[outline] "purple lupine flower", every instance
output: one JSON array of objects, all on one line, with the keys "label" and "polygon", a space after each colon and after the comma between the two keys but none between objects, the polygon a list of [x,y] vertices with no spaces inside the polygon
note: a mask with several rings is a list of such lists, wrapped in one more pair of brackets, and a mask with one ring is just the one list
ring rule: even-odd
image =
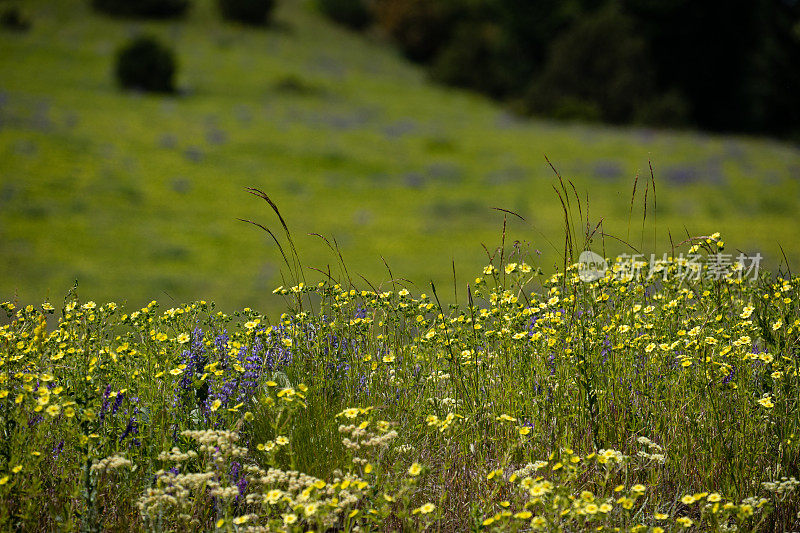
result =
[{"label": "purple lupine flower", "polygon": [[242,476],[237,483],[237,487],[239,491],[239,495],[236,498],[237,503],[241,497],[242,498],[246,493],[248,482],[246,477]]},{"label": "purple lupine flower", "polygon": [[53,448],[51,453],[53,458],[56,459],[58,458],[60,454],[63,450],[64,445],[64,441],[62,438]]},{"label": "purple lupine flower", "polygon": [[114,403],[112,407],[112,415],[115,415],[119,409],[122,403],[124,397],[124,393],[120,392],[116,394],[116,397]]},{"label": "purple lupine flower", "polygon": [[137,435],[138,433],[138,424],[135,416],[131,416],[129,420],[127,425],[121,436],[119,438],[119,442],[122,443],[130,434]]},{"label": "purple lupine flower", "polygon": [[99,415],[100,422],[104,421],[105,415],[108,408],[108,401],[111,390],[111,384],[108,384],[103,395],[103,401]]},{"label": "purple lupine flower", "polygon": [[[243,366],[245,370],[241,377],[239,388],[239,394],[237,398],[237,402],[245,402],[252,398],[257,387],[259,378],[262,370],[262,356],[258,353],[256,345],[253,346],[252,355],[247,356],[243,362]],[[260,348],[260,342],[258,347]]]},{"label": "purple lupine flower", "polygon": [[731,367],[729,374],[720,382],[723,384],[727,384],[731,382],[734,378],[736,373],[736,367],[732,364]]}]

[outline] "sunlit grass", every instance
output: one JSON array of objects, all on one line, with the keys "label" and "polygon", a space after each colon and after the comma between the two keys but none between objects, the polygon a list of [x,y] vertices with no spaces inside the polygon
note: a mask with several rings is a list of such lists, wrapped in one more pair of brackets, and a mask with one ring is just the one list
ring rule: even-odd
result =
[{"label": "sunlit grass", "polygon": [[[779,241],[793,265],[800,257],[793,227],[798,204],[800,153],[793,147],[768,140],[520,120],[485,99],[430,85],[421,71],[403,62],[389,47],[331,26],[315,12],[311,1],[280,1],[275,28],[256,30],[221,24],[210,0],[198,0],[185,22],[136,22],[113,20],[93,14],[85,0],[25,3],[33,26],[27,34],[0,32],[0,266],[0,295],[30,303],[56,297],[75,281],[96,298],[143,306],[153,297],[163,304],[211,298],[227,311],[253,304],[279,312],[281,302],[269,293],[279,283],[280,258],[267,240],[235,219],[257,217],[258,208],[245,200],[244,187],[253,184],[269,192],[286,212],[308,264],[324,270],[331,259],[326,246],[308,232],[335,237],[346,260],[371,280],[388,275],[383,260],[423,291],[431,277],[441,287],[452,282],[450,266],[455,259],[459,280],[480,269],[486,258],[479,245],[492,243],[502,218],[492,207],[514,210],[527,221],[510,221],[518,237],[542,252],[540,263],[550,268],[558,262],[558,251],[545,240],[560,228],[562,215],[552,193],[553,174],[544,160],[545,153],[565,177],[573,179],[580,196],[590,195],[593,212],[607,215],[606,232],[625,235],[628,230],[630,188],[636,174],[648,175],[648,160],[652,160],[658,185],[656,249],[668,249],[667,227],[678,238],[720,229],[746,252],[760,250],[773,268],[782,260]],[[180,66],[180,96],[157,97],[119,92],[111,77],[114,51],[139,30],[155,33],[176,50]],[[451,291],[442,291],[442,299],[451,302]]]}]

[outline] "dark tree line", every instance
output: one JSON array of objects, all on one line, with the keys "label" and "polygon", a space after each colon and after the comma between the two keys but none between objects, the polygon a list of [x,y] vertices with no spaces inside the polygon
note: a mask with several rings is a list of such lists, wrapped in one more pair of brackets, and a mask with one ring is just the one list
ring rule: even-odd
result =
[{"label": "dark tree line", "polygon": [[409,59],[425,64],[434,80],[471,89],[505,101],[521,112],[557,117],[672,126],[694,126],[710,130],[762,133],[800,137],[800,0],[318,0],[322,10],[339,22],[357,29],[376,28],[391,38]]}]

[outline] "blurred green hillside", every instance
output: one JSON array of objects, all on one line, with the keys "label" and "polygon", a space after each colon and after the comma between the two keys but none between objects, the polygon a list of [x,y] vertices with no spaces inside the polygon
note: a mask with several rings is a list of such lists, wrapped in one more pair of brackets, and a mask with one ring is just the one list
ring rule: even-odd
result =
[{"label": "blurred green hillside", "polygon": [[[531,261],[552,273],[563,249],[563,214],[552,187],[557,181],[544,156],[589,199],[590,219],[649,253],[669,251],[668,227],[675,239],[721,231],[731,253],[760,251],[772,267],[782,261],[780,242],[792,266],[800,265],[797,210],[800,203],[800,148],[764,139],[582,125],[518,119],[482,97],[431,85],[420,68],[408,64],[386,44],[348,32],[326,21],[309,1],[281,1],[272,28],[256,29],[221,23],[212,2],[197,1],[185,21],[118,21],[92,13],[84,0],[32,1],[22,4],[33,25],[27,33],[0,31],[0,300],[17,298],[24,303],[61,299],[77,278],[82,297],[140,305],[156,298],[165,305],[195,299],[215,300],[225,309],[246,306],[274,310],[282,301],[270,291],[281,283],[281,254],[266,234],[236,218],[262,222],[280,236],[278,221],[265,202],[245,193],[248,185],[266,191],[282,210],[306,266],[337,271],[335,256],[312,231],[337,239],[352,278],[363,287],[359,273],[377,284],[389,278],[382,256],[397,276],[406,277],[425,292],[431,279],[452,295],[452,261],[462,288],[487,261],[481,243],[491,250],[500,243],[503,214],[490,208],[512,209],[527,220],[509,219],[506,242],[530,242]],[[176,50],[180,65],[177,97],[119,92],[112,77],[114,53],[128,38],[142,31],[156,34]],[[633,215],[629,218],[632,185],[637,172],[649,178],[648,160],[652,161],[657,183],[657,206],[648,191],[648,217],[642,230],[644,179],[640,179]],[[626,251],[607,239],[607,255]],[[311,281],[322,276],[307,270]]]}]

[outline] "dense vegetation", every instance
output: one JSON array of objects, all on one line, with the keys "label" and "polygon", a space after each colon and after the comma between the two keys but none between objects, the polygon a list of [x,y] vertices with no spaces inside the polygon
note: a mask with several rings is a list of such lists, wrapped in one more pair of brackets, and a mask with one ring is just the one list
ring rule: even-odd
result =
[{"label": "dense vegetation", "polygon": [[116,77],[121,87],[128,89],[135,89],[156,92],[170,93],[174,91],[174,82],[176,67],[176,63],[173,52],[155,38],[148,36],[141,36],[134,39],[122,47],[117,54],[115,69]]},{"label": "dense vegetation", "polygon": [[[670,239],[721,230],[746,253],[760,251],[771,268],[800,262],[795,216],[800,205],[800,150],[788,144],[763,139],[641,129],[626,129],[519,119],[485,98],[428,83],[424,71],[399,57],[396,51],[339,28],[320,15],[311,0],[277,2],[272,26],[257,28],[222,21],[216,0],[196,0],[181,20],[159,21],[109,17],[95,12],[86,0],[28,0],[22,8],[32,24],[26,33],[0,30],[0,274],[0,298],[35,304],[58,296],[75,282],[97,301],[115,301],[138,309],[156,297],[161,303],[211,299],[225,312],[248,306],[280,314],[281,302],[270,290],[281,283],[278,254],[271,241],[236,218],[257,219],[260,207],[246,200],[245,186],[255,185],[267,191],[283,211],[309,266],[323,269],[336,258],[313,232],[333,238],[357,274],[378,280],[387,275],[385,263],[420,287],[452,284],[453,261],[460,282],[486,262],[481,243],[495,243],[503,216],[492,207],[511,209],[526,219],[509,218],[509,231],[541,252],[540,264],[554,268],[560,247],[547,237],[558,232],[564,218],[551,186],[556,177],[543,158],[546,154],[565,178],[571,179],[592,213],[604,214],[603,231],[632,238],[645,253],[669,251]],[[154,35],[174,52],[178,67],[173,95],[154,95],[120,90],[114,77],[115,52],[137,33]],[[641,181],[632,217],[629,203],[635,174],[649,175],[648,160],[652,161],[658,190],[647,193],[647,219],[658,231],[637,232],[646,188]],[[628,249],[607,240],[608,255]],[[444,291],[443,303],[453,301],[452,291]]]},{"label": "dense vegetation", "polygon": [[[203,301],[159,311],[156,301],[133,311],[68,295],[60,309],[47,302],[39,307],[3,303],[10,322],[0,328],[0,519],[3,529],[59,530],[253,531],[400,530],[570,531],[619,528],[625,531],[784,531],[800,525],[797,475],[800,467],[799,279],[752,271],[743,263],[711,267],[724,244],[718,235],[697,237],[650,269],[618,262],[595,281],[584,281],[578,264],[550,277],[541,276],[524,248],[496,249],[482,273],[463,291],[461,305],[442,307],[437,290],[415,295],[396,282],[376,291],[345,277],[276,288],[285,299],[286,311],[277,321],[248,308],[229,316]],[[287,277],[303,276],[298,258],[287,245]],[[702,268],[687,276],[690,254]]]},{"label": "dense vegetation", "polygon": [[[268,531],[470,530],[779,531],[799,529],[800,411],[800,279],[783,269],[800,258],[795,229],[800,151],[765,140],[524,122],[472,94],[433,87],[392,52],[324,23],[314,5],[352,27],[365,27],[373,16],[385,30],[414,44],[410,56],[429,63],[438,78],[526,104],[545,102],[546,113],[622,121],[694,116],[688,93],[659,81],[650,32],[639,36],[636,9],[678,10],[682,3],[576,3],[566,17],[541,52],[543,70],[518,98],[503,88],[519,73],[500,67],[508,51],[521,50],[506,29],[546,18],[497,19],[510,5],[406,0],[358,6],[345,0],[279,1],[276,14],[250,11],[273,3],[236,0],[245,16],[222,20],[223,1],[34,0],[0,23],[0,302],[0,462],[0,530]],[[142,30],[176,53],[181,70],[167,95],[118,90],[114,76],[114,52]],[[587,247],[605,255],[628,254],[602,272],[571,262]],[[101,6],[178,6],[179,20],[149,20],[155,13],[119,13]],[[254,182],[272,196],[252,188],[279,216],[266,226],[242,190]],[[691,225],[729,230],[735,249],[715,234],[695,233]],[[598,64],[586,48],[614,48],[614,57]],[[489,73],[455,68],[464,62],[493,69]],[[547,88],[553,83],[570,89],[566,99]],[[760,271],[745,260],[764,252]],[[61,305],[55,295],[77,279]],[[566,229],[563,243],[552,237],[558,224]],[[572,65],[594,86],[588,94]],[[618,100],[614,89],[643,97]],[[774,93],[775,109],[793,110]],[[159,45],[143,55],[164,59]]]},{"label": "dense vegetation", "polygon": [[[733,2],[720,1],[578,0],[573,2],[512,0],[481,1],[461,0],[320,0],[320,4],[339,21],[362,28],[364,11],[372,13],[375,25],[391,36],[408,58],[427,64],[434,79],[475,90],[512,102],[516,109],[556,117],[676,126],[692,125],[711,130],[756,132],[800,136],[800,75],[794,65],[800,64],[800,3],[772,0]],[[338,4],[347,4],[348,10],[336,10]]]}]

